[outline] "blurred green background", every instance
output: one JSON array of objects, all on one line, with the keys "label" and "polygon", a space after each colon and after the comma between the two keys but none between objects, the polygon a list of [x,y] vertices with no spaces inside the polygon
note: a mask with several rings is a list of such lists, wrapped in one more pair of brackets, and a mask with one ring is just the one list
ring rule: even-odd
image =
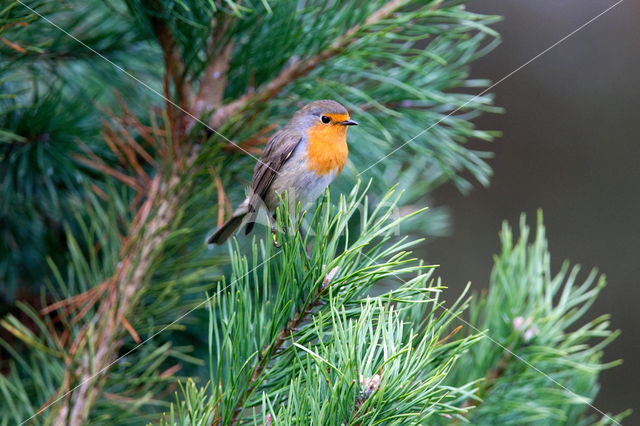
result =
[{"label": "blurred green background", "polygon": [[[491,255],[499,250],[497,233],[504,218],[515,225],[521,211],[533,218],[537,208],[543,208],[555,270],[564,258],[583,265],[583,276],[595,265],[608,276],[608,286],[590,312],[593,317],[610,311],[614,327],[624,332],[606,351],[608,360],[624,358],[624,365],[602,373],[602,390],[594,405],[606,412],[618,412],[631,406],[635,412],[623,424],[640,424],[640,334],[638,330],[640,321],[640,195],[640,2],[627,0],[493,89],[497,104],[507,109],[504,115],[485,115],[475,121],[481,129],[501,129],[505,135],[489,148],[497,155],[490,163],[495,170],[489,189],[477,188],[467,197],[448,184],[437,191],[431,205],[448,205],[452,215],[451,236],[437,240],[426,249],[429,261],[441,264],[440,273],[456,294],[467,281],[472,281],[476,289],[486,287],[492,263]],[[588,0],[548,0],[526,1],[487,0],[470,4],[473,11],[503,15],[505,20],[494,27],[502,34],[503,44],[496,50],[472,65],[472,76],[496,81],[610,6],[614,1]]]}]

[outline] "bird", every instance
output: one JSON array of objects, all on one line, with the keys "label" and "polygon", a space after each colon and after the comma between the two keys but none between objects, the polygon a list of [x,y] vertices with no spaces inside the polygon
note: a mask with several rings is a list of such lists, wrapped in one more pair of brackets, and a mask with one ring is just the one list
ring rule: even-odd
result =
[{"label": "bird", "polygon": [[352,120],[346,108],[335,100],[318,100],[309,103],[298,110],[288,122],[268,140],[264,150],[254,169],[249,193],[245,200],[239,205],[228,220],[208,238],[207,244],[222,244],[246,221],[245,233],[249,234],[253,228],[260,208],[266,208],[269,218],[274,246],[279,247],[274,219],[279,200],[287,197],[290,204],[295,205],[300,202],[303,211],[313,204],[331,182],[341,173],[348,159],[347,130],[351,126],[359,125],[356,121]]}]

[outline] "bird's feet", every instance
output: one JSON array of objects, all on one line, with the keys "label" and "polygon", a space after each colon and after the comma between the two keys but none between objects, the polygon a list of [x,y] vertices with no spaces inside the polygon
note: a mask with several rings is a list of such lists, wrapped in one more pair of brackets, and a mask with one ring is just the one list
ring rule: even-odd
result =
[{"label": "bird's feet", "polygon": [[277,239],[277,229],[274,227],[272,227],[271,230],[273,244],[275,248],[280,248],[281,246]]}]

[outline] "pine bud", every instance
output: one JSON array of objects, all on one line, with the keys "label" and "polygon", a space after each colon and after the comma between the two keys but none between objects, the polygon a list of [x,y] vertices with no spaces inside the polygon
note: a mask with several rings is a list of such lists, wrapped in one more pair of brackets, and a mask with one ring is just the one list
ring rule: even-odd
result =
[{"label": "pine bud", "polygon": [[360,375],[361,393],[365,399],[369,397],[379,386],[380,382],[380,375],[376,374],[371,378]]}]

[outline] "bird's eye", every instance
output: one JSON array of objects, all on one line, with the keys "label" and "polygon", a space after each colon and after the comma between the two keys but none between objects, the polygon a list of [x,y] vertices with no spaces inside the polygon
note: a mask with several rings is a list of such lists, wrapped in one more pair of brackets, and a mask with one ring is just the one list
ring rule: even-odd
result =
[{"label": "bird's eye", "polygon": [[324,124],[328,124],[331,120],[330,117],[326,116],[323,116],[322,115],[321,120]]}]

